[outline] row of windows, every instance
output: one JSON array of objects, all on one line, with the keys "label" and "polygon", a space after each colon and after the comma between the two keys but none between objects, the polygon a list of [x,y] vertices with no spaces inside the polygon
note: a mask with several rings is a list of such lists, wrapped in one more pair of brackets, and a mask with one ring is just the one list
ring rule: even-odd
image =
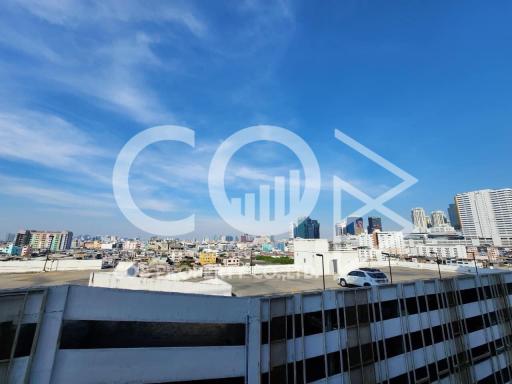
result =
[{"label": "row of windows", "polygon": [[[429,379],[429,382],[440,380],[450,375],[450,373],[454,373],[464,368],[459,364],[457,364],[456,356],[455,355],[448,358],[442,359],[427,366],[421,367],[414,370],[388,380],[389,384],[407,384]],[[510,379],[510,371],[512,367],[511,365],[477,382],[477,384],[502,384],[507,383]],[[495,356],[499,354],[499,351],[492,351],[489,357]]]},{"label": "row of windows", "polygon": [[[327,371],[327,378],[341,373],[350,371],[362,374],[364,367],[374,363],[373,361],[360,361],[359,352],[355,353],[352,348],[350,351],[345,349],[341,351],[341,356],[339,351],[311,358],[305,360],[274,367],[270,373],[263,373],[261,376],[261,383],[308,383],[324,379]],[[395,377],[389,380],[389,384],[403,384],[414,383],[429,378],[430,383],[431,382],[444,378],[460,369],[467,361],[460,354],[444,358],[425,366],[419,367],[414,370]],[[488,351],[486,358],[499,354],[502,349],[491,347],[486,344],[468,350],[473,355],[478,355],[483,348]],[[510,377],[507,368],[497,373],[496,377],[500,377],[499,381],[491,381],[478,384],[496,383],[500,383],[508,381]],[[350,364],[358,359],[361,364],[357,365]],[[495,340],[503,346],[504,340]],[[367,350],[366,353],[371,354],[371,350]],[[369,371],[373,373],[373,366]]]},{"label": "row of windows", "polygon": [[[491,312],[483,315],[484,319],[480,315],[465,319],[465,322],[454,321],[450,323],[436,326],[418,331],[385,339],[374,343],[374,348],[378,348],[378,352],[381,359],[385,356],[389,358],[438,343],[448,340],[452,340],[456,337],[474,332],[497,323],[497,312]],[[478,354],[472,356],[473,360],[478,360],[489,351],[484,348],[477,350]],[[500,340],[495,343],[497,348],[503,347]],[[386,355],[384,353],[384,347],[385,345]],[[376,350],[375,355],[377,356]]]},{"label": "row of windows", "polygon": [[[361,305],[335,309],[325,310],[325,332],[342,328],[373,322],[411,315],[453,306],[457,303],[456,293],[452,291],[446,293],[446,299],[444,294],[430,294],[422,296],[390,300],[381,302],[379,307],[379,303]],[[302,337],[301,315],[297,313],[294,317],[295,325],[295,333],[292,322],[292,315],[271,318],[270,335],[271,340],[289,339]],[[460,290],[460,304],[475,302],[484,297],[488,298],[497,296],[502,294],[501,288],[499,284],[494,291],[490,286]],[[323,332],[322,311],[304,313],[304,337]],[[269,340],[269,322],[263,321],[261,329],[261,343],[266,344]],[[508,293],[512,295],[512,283],[508,283],[507,287]]]},{"label": "row of windows", "polygon": [[477,384],[503,384],[509,382],[510,378],[511,378],[510,374],[510,370],[512,370],[512,366],[508,366],[510,367],[504,368],[500,371],[494,373],[478,381]]},{"label": "row of windows", "polygon": [[[431,332],[430,328],[404,335],[400,335],[375,342],[370,343],[341,350],[341,354],[343,366],[343,371],[353,370],[365,365],[372,364],[381,360],[388,359],[415,350],[448,340],[452,340],[453,338],[461,333],[468,333],[477,331],[488,325],[487,321],[490,321],[498,316],[493,312],[485,315],[486,321],[482,321],[482,316],[477,316],[466,319],[467,329],[461,329],[458,321],[433,327]],[[497,339],[494,346],[490,347],[486,344],[476,347],[471,350],[471,355],[464,354],[459,356],[459,360],[467,361],[470,359],[474,363],[488,357],[492,350],[498,350],[504,347],[507,343],[507,338]],[[307,381],[317,375],[316,364],[324,359],[323,355],[306,360],[306,372],[308,372],[308,363],[311,369],[307,377]],[[334,371],[338,370],[336,361],[339,361],[340,352],[336,351],[327,355],[327,363]]]},{"label": "row of windows", "polygon": [[245,345],[245,324],[232,324],[155,322],[125,321],[68,320],[67,320],[63,324],[60,345],[60,349],[88,349],[111,348],[138,348],[161,347],[187,347],[210,346],[236,346]]}]

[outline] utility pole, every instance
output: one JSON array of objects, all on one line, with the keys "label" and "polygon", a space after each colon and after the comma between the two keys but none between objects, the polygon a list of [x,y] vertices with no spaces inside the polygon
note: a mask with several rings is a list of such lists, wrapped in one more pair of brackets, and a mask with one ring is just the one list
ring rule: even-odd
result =
[{"label": "utility pole", "polygon": [[386,255],[388,259],[388,264],[389,268],[390,280],[392,284],[393,282],[392,270],[391,263],[391,257],[390,253],[387,253],[383,252],[380,254],[385,255]]},{"label": "utility pole", "polygon": [[440,279],[442,279],[440,267],[440,261],[438,255],[439,254],[432,249],[431,249],[430,253],[432,257],[435,253],[436,257],[436,263],[438,267],[439,280]]},{"label": "utility pole", "polygon": [[479,276],[477,263],[476,262],[476,252],[473,253],[473,257],[475,268],[475,272],[477,276]]}]

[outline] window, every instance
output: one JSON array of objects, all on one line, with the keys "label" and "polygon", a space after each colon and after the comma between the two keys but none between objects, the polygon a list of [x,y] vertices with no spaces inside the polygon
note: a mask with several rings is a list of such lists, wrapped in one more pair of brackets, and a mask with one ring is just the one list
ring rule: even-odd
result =
[{"label": "window", "polygon": [[381,303],[382,313],[382,320],[385,320],[398,317],[399,316],[398,305],[398,301],[396,300],[390,300]]},{"label": "window", "polygon": [[111,321],[79,320],[67,320],[63,322],[60,349],[67,349],[125,348],[162,347],[185,347],[208,346],[228,346],[245,345],[245,324],[184,323],[168,322]]},{"label": "window", "polygon": [[431,295],[427,295],[427,301],[428,309],[431,311],[433,311],[439,308],[437,302],[437,295],[433,294],[429,294]]},{"label": "window", "polygon": [[306,382],[310,382],[319,380],[325,378],[325,370],[324,355],[316,357],[307,359],[306,362]]},{"label": "window", "polygon": [[[18,337],[14,353],[14,358],[18,357],[29,356],[31,350],[37,324],[33,323],[20,324],[20,327]],[[10,358],[16,332],[16,324],[9,322],[2,322],[0,325],[0,360],[5,360]]]},{"label": "window", "polygon": [[356,307],[355,306],[345,307],[346,325],[348,327],[353,326],[357,324],[356,309]]},{"label": "window", "polygon": [[411,338],[412,350],[414,350],[422,348],[423,346],[422,332],[421,331],[417,331],[410,334]]},{"label": "window", "polygon": [[481,316],[477,316],[470,318],[466,319],[466,322],[468,333],[477,331],[483,328],[484,324]]},{"label": "window", "polygon": [[286,335],[286,331],[285,318],[284,316],[280,316],[278,317],[272,318],[270,322],[270,333],[271,341],[281,340],[285,339]]},{"label": "window", "polygon": [[322,313],[319,311],[316,312],[304,313],[304,336],[321,333],[323,332],[322,319]]},{"label": "window", "polygon": [[404,353],[404,348],[402,339],[402,335],[392,337],[385,340],[386,352],[388,358],[399,355],[403,353]]},{"label": "window", "polygon": [[358,318],[359,324],[364,324],[369,322],[370,321],[369,314],[369,310],[368,308],[369,306],[365,304],[363,304],[357,306]]},{"label": "window", "polygon": [[411,315],[412,314],[417,314],[418,312],[418,308],[416,300],[416,297],[412,297],[405,299],[407,313]]},{"label": "window", "polygon": [[333,309],[331,310],[327,310],[323,313],[325,313],[325,328],[326,332],[327,332],[338,329],[337,309]]},{"label": "window", "polygon": [[332,376],[340,373],[341,372],[341,368],[340,353],[339,351],[335,351],[337,352],[329,353],[327,356],[328,376]]}]

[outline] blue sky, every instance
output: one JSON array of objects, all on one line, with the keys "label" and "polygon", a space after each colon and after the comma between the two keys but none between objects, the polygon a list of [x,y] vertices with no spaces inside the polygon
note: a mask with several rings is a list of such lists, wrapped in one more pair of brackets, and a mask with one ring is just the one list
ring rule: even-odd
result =
[{"label": "blue sky", "polygon": [[[136,201],[146,213],[159,218],[183,218],[194,212],[197,218],[196,236],[235,232],[220,220],[208,198],[207,177],[209,162],[218,144],[241,128],[259,124],[279,125],[298,134],[311,146],[321,165],[323,185],[319,201],[311,217],[320,219],[322,235],[330,237],[332,224],[330,180],[336,174],[375,197],[397,184],[400,180],[334,139],[334,128],[339,129],[415,176],[418,183],[386,204],[407,218],[412,206],[423,206],[428,210],[445,209],[456,193],[475,189],[511,187],[510,150],[512,135],[512,4],[508,2],[477,2],[413,1],[371,2],[363,1],[285,2],[230,1],[220,2],[151,2],[151,6],[136,1],[7,1],[0,4],[0,235],[23,228],[71,229],[74,233],[144,235],[123,217],[112,198],[111,174],[117,153],[132,136],[150,126],[173,123],[196,130],[196,149],[170,142],[153,145],[140,154],[132,168],[131,189]],[[298,163],[296,157],[281,145],[257,142],[243,149],[230,164],[228,183],[232,193],[243,192]],[[362,205],[351,198],[344,200],[345,213]]]}]

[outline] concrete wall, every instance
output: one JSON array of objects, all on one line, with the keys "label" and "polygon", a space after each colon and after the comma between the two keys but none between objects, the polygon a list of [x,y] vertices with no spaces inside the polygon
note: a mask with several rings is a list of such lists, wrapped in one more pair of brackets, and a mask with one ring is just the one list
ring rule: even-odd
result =
[{"label": "concrete wall", "polygon": [[81,270],[101,270],[102,260],[50,260],[46,262],[46,269],[44,260],[34,260],[12,261],[4,261],[0,262],[0,273],[15,273],[38,272],[42,272],[44,267],[46,271],[58,271]]},{"label": "concrete wall", "polygon": [[[429,270],[438,270],[437,264],[429,263],[419,263],[400,261],[392,260],[391,263],[392,266]],[[475,267],[468,265],[445,265],[441,264],[440,267],[441,272],[455,272],[462,273],[475,274]],[[374,261],[370,262],[359,263],[361,267],[368,267],[385,268],[389,265],[387,261]],[[487,274],[497,273],[504,272],[504,270],[483,268],[478,267],[478,273]]]},{"label": "concrete wall", "polygon": [[[11,291],[0,300],[0,321],[20,317],[22,323],[41,323],[31,364],[27,365],[27,357],[14,358],[10,383],[24,383],[21,370],[27,373],[26,382],[43,384],[146,383],[204,380],[215,380],[232,377],[245,377],[248,384],[260,383],[261,373],[269,370],[278,359],[290,363],[316,358],[326,361],[324,356],[368,344],[382,343],[389,352],[384,340],[435,327],[455,321],[460,325],[464,319],[478,316],[502,308],[509,312],[512,304],[512,292],[493,298],[478,299],[478,294],[471,302],[458,304],[456,311],[451,308],[424,310],[405,316],[396,305],[395,315],[384,318],[379,305],[372,306],[382,314],[369,323],[358,324],[356,328],[337,327],[330,330],[322,327],[306,336],[275,340],[270,339],[272,332],[268,332],[266,343],[262,343],[262,324],[273,324],[272,319],[287,315],[304,319],[310,318],[309,326],[316,323],[306,314],[314,312],[336,313],[355,304],[365,306],[391,300],[404,299],[483,286],[512,283],[512,272],[501,275],[460,276],[450,280],[450,285],[436,280],[417,281],[393,285],[377,286],[354,290],[332,290],[261,297],[227,297],[121,290],[75,286],[59,286],[31,291],[22,315],[12,305],[13,294],[17,294],[18,302],[23,303],[25,290]],[[245,324],[246,338],[244,345],[139,347],[133,348],[96,346],[92,349],[64,348],[62,344],[62,328],[66,321],[103,321],[162,322],[205,324]],[[378,360],[366,372],[366,382],[385,382],[451,356],[461,348],[468,350],[506,337],[510,332],[507,316],[499,315],[499,324],[467,332],[460,337],[424,345],[409,352]],[[466,383],[477,382],[494,372],[504,369],[509,365],[510,346],[506,344],[493,356],[485,356],[461,372],[467,375]],[[356,370],[349,372],[340,372],[315,383],[344,383],[359,377]],[[458,372],[443,380],[455,382],[461,381]],[[299,322],[299,335],[303,335],[307,321]]]},{"label": "concrete wall", "polygon": [[327,239],[294,239],[294,264],[298,270],[302,270],[304,273],[317,276],[322,275],[322,257],[316,255],[323,254],[324,270],[325,275],[329,275],[336,276],[347,272],[358,267],[359,263],[359,258],[357,250],[341,250],[329,251],[329,244]]},{"label": "concrete wall", "polygon": [[299,268],[293,264],[288,264],[286,265],[256,265],[251,268],[250,266],[238,266],[220,267],[218,270],[218,276],[231,276],[244,275],[251,274],[251,269],[253,274],[267,274],[286,273],[303,272],[303,269]]},{"label": "concrete wall", "polygon": [[166,278],[167,276],[160,278],[147,278],[123,276],[116,273],[101,272],[97,273],[93,272],[90,276],[89,282],[89,286],[111,288],[151,291],[173,292],[203,294],[223,296],[231,296],[232,292],[232,288],[230,284],[217,279],[206,280],[198,282],[178,281],[173,281]]}]

